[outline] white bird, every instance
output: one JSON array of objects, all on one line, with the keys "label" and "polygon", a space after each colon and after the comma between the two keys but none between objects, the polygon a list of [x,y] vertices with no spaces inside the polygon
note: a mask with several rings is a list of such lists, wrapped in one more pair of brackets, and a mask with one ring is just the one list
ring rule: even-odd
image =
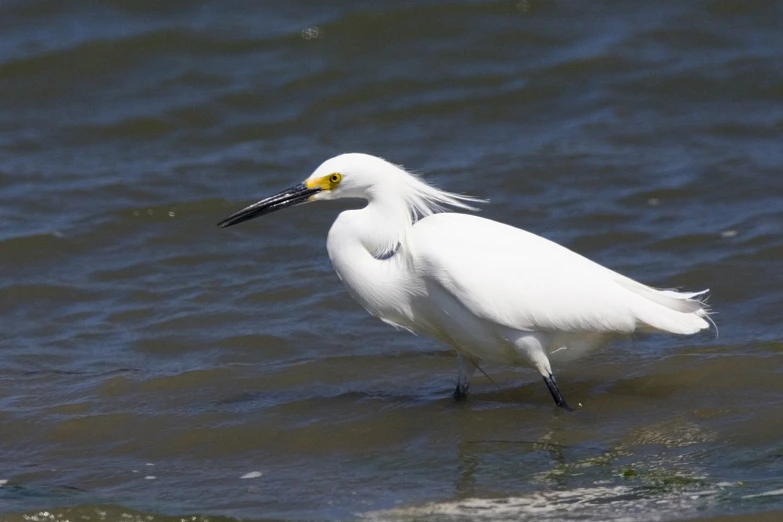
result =
[{"label": "white bird", "polygon": [[651,288],[591,261],[558,244],[518,228],[468,214],[446,212],[446,207],[476,210],[471,204],[482,200],[439,190],[399,167],[375,156],[350,152],[325,161],[304,182],[235,213],[217,224],[223,228],[287,207],[312,201],[359,197],[369,203],[362,209],[341,212],[328,233],[327,250],[334,269],[351,295],[372,315],[398,328],[428,335],[457,350],[458,376],[455,399],[466,396],[472,375],[482,361],[529,366],[539,371],[558,406],[569,409],[552,372],[549,357],[555,351],[573,357],[582,355],[614,335],[643,331],[689,335],[709,328],[709,312],[702,298],[707,291],[689,293]]}]

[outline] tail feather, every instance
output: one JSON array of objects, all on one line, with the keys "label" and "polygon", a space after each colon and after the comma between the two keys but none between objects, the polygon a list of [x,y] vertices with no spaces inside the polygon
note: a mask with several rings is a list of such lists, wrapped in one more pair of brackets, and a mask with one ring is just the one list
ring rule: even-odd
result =
[{"label": "tail feather", "polygon": [[621,276],[615,279],[621,285],[643,299],[637,303],[636,312],[638,320],[652,330],[686,335],[693,334],[710,327],[710,323],[714,324],[709,318],[710,311],[706,304],[705,297],[709,290],[694,292],[679,292],[675,290],[660,290],[649,287],[625,277]]}]

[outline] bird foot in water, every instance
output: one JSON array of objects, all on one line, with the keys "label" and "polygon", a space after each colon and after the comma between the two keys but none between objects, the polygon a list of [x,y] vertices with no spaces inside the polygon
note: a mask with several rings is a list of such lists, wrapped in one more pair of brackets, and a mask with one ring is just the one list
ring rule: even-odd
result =
[{"label": "bird foot in water", "polygon": [[469,386],[462,383],[458,383],[453,393],[453,398],[457,401],[463,401],[467,399],[467,394]]},{"label": "bird foot in water", "polygon": [[562,408],[568,411],[575,411],[570,407],[569,407],[562,394],[560,391],[553,374],[550,373],[548,376],[544,376],[543,378],[557,406]]}]

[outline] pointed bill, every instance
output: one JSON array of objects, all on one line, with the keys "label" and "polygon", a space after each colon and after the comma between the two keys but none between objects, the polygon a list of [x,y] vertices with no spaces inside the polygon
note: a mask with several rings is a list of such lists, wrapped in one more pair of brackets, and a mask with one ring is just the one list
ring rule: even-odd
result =
[{"label": "pointed bill", "polygon": [[264,199],[233,214],[218,223],[217,226],[224,228],[285,208],[307,202],[316,193],[322,190],[318,187],[310,188],[304,183],[300,183],[277,194]]}]

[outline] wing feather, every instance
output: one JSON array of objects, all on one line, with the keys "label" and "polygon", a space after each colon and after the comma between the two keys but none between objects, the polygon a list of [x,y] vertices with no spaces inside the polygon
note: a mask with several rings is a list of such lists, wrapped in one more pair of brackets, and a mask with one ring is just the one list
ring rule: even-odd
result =
[{"label": "wing feather", "polygon": [[500,223],[470,215],[449,213],[430,216],[418,222],[413,228],[416,265],[422,276],[435,281],[475,315],[498,324],[520,330],[575,332],[631,332],[642,326],[677,333],[693,333],[708,326],[702,302],[696,299],[700,293],[684,294],[673,291],[659,291],[614,272],[540,236]]}]

